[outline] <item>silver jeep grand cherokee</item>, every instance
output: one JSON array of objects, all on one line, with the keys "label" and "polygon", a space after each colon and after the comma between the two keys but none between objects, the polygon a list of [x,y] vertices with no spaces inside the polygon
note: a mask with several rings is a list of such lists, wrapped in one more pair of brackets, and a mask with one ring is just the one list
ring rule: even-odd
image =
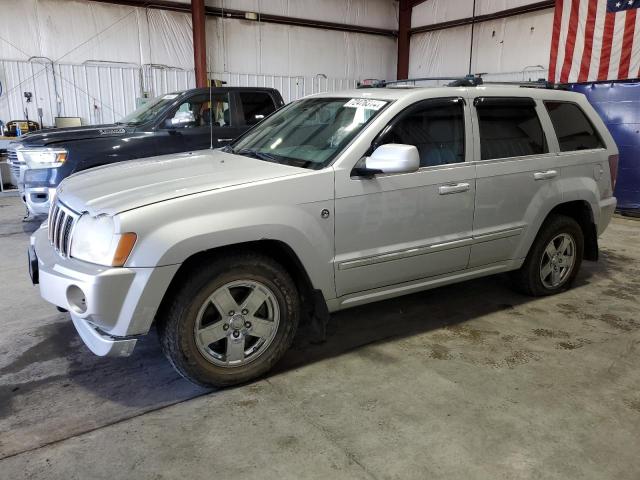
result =
[{"label": "silver jeep grand cherokee", "polygon": [[201,386],[224,386],[246,381],[267,372],[289,348],[301,316],[310,314],[325,319],[329,312],[508,270],[519,290],[531,295],[550,295],[570,287],[584,259],[597,260],[597,238],[608,225],[616,204],[613,192],[618,150],[604,124],[582,95],[565,91],[501,86],[427,88],[374,88],[311,96],[284,107],[221,151],[202,151],[123,163],[72,175],[59,186],[48,220],[31,238],[30,270],[43,298],[68,312],[86,345],[97,355],[129,356],[138,340],[156,323],[165,355],[182,375]]}]

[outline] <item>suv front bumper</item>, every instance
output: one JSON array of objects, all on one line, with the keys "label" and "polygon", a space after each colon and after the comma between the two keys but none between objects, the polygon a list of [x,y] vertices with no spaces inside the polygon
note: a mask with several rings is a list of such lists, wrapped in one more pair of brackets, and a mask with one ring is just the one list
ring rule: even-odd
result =
[{"label": "suv front bumper", "polygon": [[32,234],[29,252],[29,265],[33,282],[39,284],[40,294],[47,301],[61,308],[69,311],[75,327],[84,342],[94,354],[102,356],[129,356],[137,341],[137,337],[148,332],[164,294],[179,265],[151,268],[113,268],[96,265],[60,256],[49,243],[46,225]]}]

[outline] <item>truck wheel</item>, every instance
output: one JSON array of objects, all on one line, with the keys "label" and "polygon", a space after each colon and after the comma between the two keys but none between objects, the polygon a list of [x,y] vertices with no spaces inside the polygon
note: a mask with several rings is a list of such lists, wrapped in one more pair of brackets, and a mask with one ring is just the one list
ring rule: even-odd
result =
[{"label": "truck wheel", "polygon": [[300,309],[298,292],[290,276],[282,266],[268,257],[262,255],[248,253],[228,256],[193,272],[186,283],[182,285],[170,304],[167,314],[158,319],[158,328],[163,352],[178,372],[193,383],[206,387],[223,387],[252,380],[268,371],[283,355],[291,345],[299,321]]},{"label": "truck wheel", "polygon": [[555,294],[570,288],[579,270],[583,258],[584,240],[582,229],[573,218],[561,215],[553,215],[547,219],[541,228],[521,268],[511,274],[516,288],[523,293],[533,296],[543,296]]}]

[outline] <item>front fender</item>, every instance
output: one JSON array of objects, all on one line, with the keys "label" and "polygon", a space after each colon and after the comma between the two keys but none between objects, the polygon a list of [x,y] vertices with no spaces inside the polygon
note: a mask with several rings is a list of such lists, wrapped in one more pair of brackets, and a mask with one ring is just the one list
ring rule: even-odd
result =
[{"label": "front fender", "polygon": [[332,263],[334,247],[334,229],[333,214],[328,218],[321,218],[321,210],[326,209],[333,213],[333,195],[332,184],[327,175],[312,175],[307,179],[299,177],[292,184],[274,188],[273,184],[192,195],[145,206],[119,215],[119,231],[135,231],[138,235],[138,241],[127,263],[128,267],[150,267],[181,264],[193,255],[207,250],[260,240],[276,240],[288,245],[297,256],[305,269],[314,287],[321,290],[327,299],[336,297]]}]

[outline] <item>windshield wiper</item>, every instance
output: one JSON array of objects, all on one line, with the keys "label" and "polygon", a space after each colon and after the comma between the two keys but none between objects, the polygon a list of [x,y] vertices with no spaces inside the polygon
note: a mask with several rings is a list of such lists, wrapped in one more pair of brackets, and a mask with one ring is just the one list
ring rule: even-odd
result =
[{"label": "windshield wiper", "polygon": [[233,153],[258,159],[263,160],[275,162],[279,162],[278,156],[264,152],[259,151],[251,149],[242,149],[236,152],[231,152]]},{"label": "windshield wiper", "polygon": [[232,154],[236,153],[231,146],[232,145],[226,145],[222,147],[219,150],[226,153],[232,153]]}]

